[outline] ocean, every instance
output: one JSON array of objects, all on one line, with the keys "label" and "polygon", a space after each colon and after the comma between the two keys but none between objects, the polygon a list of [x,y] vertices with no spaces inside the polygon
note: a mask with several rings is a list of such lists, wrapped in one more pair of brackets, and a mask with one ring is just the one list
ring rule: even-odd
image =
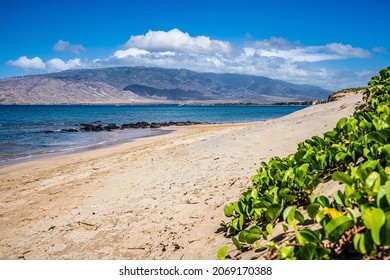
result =
[{"label": "ocean", "polygon": [[[153,136],[164,133],[160,128],[151,128],[128,130],[119,130],[91,132],[80,131],[80,124],[99,124],[103,126],[114,123],[118,125],[141,122],[185,122],[234,123],[260,121],[281,117],[306,107],[307,106],[199,106],[157,105],[32,105],[0,105],[0,166],[8,165],[16,162],[54,154],[60,154],[101,147],[129,141],[136,138]],[[79,130],[79,132],[63,132],[70,129]]]}]

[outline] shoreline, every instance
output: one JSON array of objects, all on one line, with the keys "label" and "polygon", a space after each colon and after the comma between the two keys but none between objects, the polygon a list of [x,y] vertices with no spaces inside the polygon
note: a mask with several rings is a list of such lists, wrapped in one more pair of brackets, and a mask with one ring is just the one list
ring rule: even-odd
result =
[{"label": "shoreline", "polygon": [[254,175],[261,162],[275,156],[284,156],[295,152],[298,143],[314,135],[319,135],[332,129],[341,117],[351,115],[355,107],[361,99],[361,95],[350,95],[337,101],[309,107],[280,118],[252,123],[205,125],[185,127],[176,127],[173,133],[141,139],[106,148],[26,162],[0,169],[0,259],[175,259],[216,259],[216,252],[220,246],[230,242],[218,230],[220,222],[228,220],[223,215],[224,204],[237,198],[250,183],[249,177]]},{"label": "shoreline", "polygon": [[[156,129],[152,129],[151,135],[142,134],[141,131],[133,130],[121,130],[117,131],[115,135],[119,135],[127,133],[133,133],[136,135],[131,135],[127,137],[120,139],[108,141],[98,142],[85,146],[66,147],[65,149],[58,150],[39,153],[23,157],[17,158],[11,158],[0,161],[0,170],[9,166],[15,165],[31,161],[33,161],[67,155],[69,155],[102,149],[112,147],[126,143],[128,143],[141,139],[167,134],[174,132],[174,130],[164,129],[166,130]],[[90,131],[85,133],[91,133]]]}]

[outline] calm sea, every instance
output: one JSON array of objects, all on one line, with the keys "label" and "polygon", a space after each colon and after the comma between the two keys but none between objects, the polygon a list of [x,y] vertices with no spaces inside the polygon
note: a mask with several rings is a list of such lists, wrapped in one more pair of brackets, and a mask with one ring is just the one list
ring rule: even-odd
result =
[{"label": "calm sea", "polygon": [[[163,132],[159,129],[143,129],[118,131],[88,132],[61,132],[62,129],[79,129],[81,123],[88,123],[99,122],[103,124],[115,123],[119,125],[126,123],[134,123],[143,121],[150,122],[174,122],[185,121],[219,123],[233,123],[259,121],[280,117],[301,109],[306,106],[189,106],[167,105],[113,106],[59,106],[53,105],[47,106],[9,105],[0,105],[0,166],[11,164],[18,161],[50,154],[67,153],[75,151],[95,148],[120,142],[130,141],[135,138],[157,135]],[[45,131],[53,131],[53,133],[45,133]]]}]

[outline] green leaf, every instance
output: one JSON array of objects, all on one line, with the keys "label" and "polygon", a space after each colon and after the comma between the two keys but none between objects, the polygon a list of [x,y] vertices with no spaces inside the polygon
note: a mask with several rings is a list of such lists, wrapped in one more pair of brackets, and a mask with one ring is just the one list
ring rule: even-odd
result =
[{"label": "green leaf", "polygon": [[297,259],[302,260],[312,260],[314,256],[316,247],[313,243],[308,243],[301,247],[299,248],[296,254]]},{"label": "green leaf", "polygon": [[238,238],[239,241],[245,243],[247,243],[247,236],[249,233],[249,231],[248,230],[244,230],[240,232]]},{"label": "green leaf", "polygon": [[387,190],[386,191],[386,198],[389,205],[390,205],[390,183],[388,180],[385,185],[386,185]]},{"label": "green leaf", "polygon": [[323,207],[330,207],[330,203],[328,198],[324,196],[319,196],[318,201]]},{"label": "green leaf", "polygon": [[283,208],[284,207],[280,204],[273,204],[267,209],[266,216],[266,217],[268,221],[272,222],[278,218]]},{"label": "green leaf", "polygon": [[241,250],[243,246],[235,237],[232,237],[232,241],[238,250]]},{"label": "green leaf", "polygon": [[385,223],[382,229],[381,234],[381,240],[383,241],[383,245],[388,246],[390,246],[390,213],[389,211],[385,213],[386,218]]},{"label": "green leaf", "polygon": [[259,234],[249,233],[246,237],[247,243],[252,244],[261,238],[261,235]]},{"label": "green leaf", "polygon": [[357,216],[353,209],[349,207],[346,207],[345,209],[347,212],[349,216],[354,222],[355,224],[357,221]]},{"label": "green leaf", "polygon": [[353,243],[355,250],[361,254],[366,254],[367,252],[367,250],[365,244],[365,235],[362,233],[358,233],[354,236],[353,241]]},{"label": "green leaf", "polygon": [[246,209],[247,207],[243,201],[239,200],[237,203],[236,211],[242,215],[240,216],[245,215],[246,215]]},{"label": "green leaf", "polygon": [[342,172],[337,171],[332,174],[332,179],[339,182],[349,185],[352,185],[353,183],[353,181],[351,177],[347,174],[343,172]]},{"label": "green leaf", "polygon": [[379,187],[379,189],[377,197],[377,204],[378,208],[380,208],[385,209],[385,208],[389,207],[389,203],[387,199],[387,194],[389,193],[390,196],[390,181],[388,181],[386,185],[383,185]]},{"label": "green leaf", "polygon": [[244,215],[240,215],[239,218],[239,229],[237,230],[242,230],[244,227],[245,222],[245,218]]},{"label": "green leaf", "polygon": [[282,227],[285,234],[289,229],[288,225],[284,224],[282,224]]},{"label": "green leaf", "polygon": [[266,229],[266,230],[268,233],[268,234],[272,236],[273,232],[273,226],[271,223],[267,224]]},{"label": "green leaf", "polygon": [[305,218],[304,217],[299,211],[295,211],[295,215],[294,217],[299,223],[303,224],[305,222]]},{"label": "green leaf", "polygon": [[262,232],[261,228],[258,226],[253,226],[249,229],[249,233],[256,234],[261,234]]},{"label": "green leaf", "polygon": [[227,252],[228,252],[228,247],[229,246],[225,245],[221,247],[220,247],[217,253],[217,256],[218,260],[225,260]]},{"label": "green leaf", "polygon": [[229,203],[225,205],[224,208],[224,213],[226,217],[230,217],[233,216],[234,210],[234,205],[231,203]]},{"label": "green leaf", "polygon": [[294,251],[295,247],[293,246],[285,246],[287,247],[283,247],[280,251],[279,259],[284,260],[288,258],[292,258],[294,255]]},{"label": "green leaf", "polygon": [[268,208],[271,204],[271,203],[263,199],[256,199],[255,201],[254,199],[253,205],[252,203],[253,208]]},{"label": "green leaf", "polygon": [[345,196],[339,189],[338,192],[333,194],[334,200],[335,198],[336,203],[342,206],[345,206]]},{"label": "green leaf", "polygon": [[233,228],[237,230],[237,231],[241,231],[243,228],[243,223],[244,219],[243,215],[238,216],[240,217],[235,218],[232,220],[232,224]]},{"label": "green leaf", "polygon": [[288,206],[283,212],[283,220],[287,222],[290,226],[291,225],[294,223],[295,212],[296,206]]},{"label": "green leaf", "polygon": [[318,212],[321,206],[319,203],[311,203],[306,209],[308,214],[311,219],[314,219]]},{"label": "green leaf", "polygon": [[379,132],[371,132],[366,135],[366,139],[368,142],[373,141],[380,144],[388,144],[388,143],[387,139],[386,139],[384,134],[383,134],[378,131]]},{"label": "green leaf", "polygon": [[367,187],[371,188],[372,191],[377,192],[379,191],[380,183],[380,174],[378,172],[374,171],[375,172],[371,172],[368,177],[367,177],[365,182],[366,186]]},{"label": "green leaf", "polygon": [[337,129],[342,130],[346,123],[348,119],[349,118],[344,117],[342,118],[337,122],[336,127]]},{"label": "green leaf", "polygon": [[251,192],[251,196],[253,199],[257,199],[258,197],[258,192],[256,188],[253,188]]},{"label": "green leaf", "polygon": [[352,220],[348,217],[344,216],[340,216],[336,218],[329,221],[324,228],[326,237],[333,243],[337,243],[339,239],[344,233],[344,232],[352,226],[353,226],[353,220]]},{"label": "green leaf", "polygon": [[327,214],[327,208],[323,209],[319,211],[318,212],[315,217],[316,222],[322,226],[323,227],[325,227],[327,223],[328,223],[330,219],[329,218],[326,214]]},{"label": "green leaf", "polygon": [[362,209],[362,218],[363,222],[367,229],[370,229],[372,238],[375,244],[380,245],[380,233],[381,227],[385,224],[386,218],[385,214],[382,209],[378,208],[372,208],[366,207]]},{"label": "green leaf", "polygon": [[314,243],[318,245],[321,242],[320,235],[318,232],[314,232],[313,230],[306,228],[308,229],[302,229],[304,230],[300,231],[301,239],[302,243],[301,244],[307,243],[309,242]]}]

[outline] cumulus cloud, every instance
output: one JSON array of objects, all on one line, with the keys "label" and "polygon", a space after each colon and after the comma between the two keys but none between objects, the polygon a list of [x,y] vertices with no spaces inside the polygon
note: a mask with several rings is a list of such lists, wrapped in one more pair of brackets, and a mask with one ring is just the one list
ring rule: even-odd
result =
[{"label": "cumulus cloud", "polygon": [[232,49],[231,45],[229,42],[218,40],[213,40],[205,36],[200,36],[192,37],[187,33],[182,32],[178,29],[173,29],[167,32],[163,31],[149,31],[144,35],[140,35],[132,36],[125,46],[128,48],[135,48],[153,51],[160,51],[158,52],[170,51],[200,54],[209,54],[214,52],[225,53],[230,53]]},{"label": "cumulus cloud", "polygon": [[146,55],[150,54],[150,52],[148,51],[136,48],[129,48],[125,50],[119,50],[115,52],[113,56],[119,59],[122,59],[130,56],[131,57]]},{"label": "cumulus cloud", "polygon": [[[175,68],[185,68],[196,71],[224,73],[222,72],[249,74],[267,76],[292,82],[312,84],[332,88],[342,87],[341,83],[346,84],[346,77],[358,78],[350,72],[342,74],[338,71],[323,67],[313,66],[314,62],[324,62],[334,60],[343,60],[351,58],[358,58],[363,59],[372,57],[371,51],[345,44],[333,42],[328,44],[307,46],[298,41],[291,42],[281,37],[273,37],[269,39],[258,41],[249,41],[242,47],[238,47],[227,41],[215,40],[205,36],[192,36],[177,29],[173,29],[169,31],[149,31],[145,34],[132,36],[122,48],[106,59],[98,61],[99,67],[120,65],[137,66],[135,65]],[[340,79],[334,77],[338,75]]]},{"label": "cumulus cloud", "polygon": [[68,41],[60,40],[53,46],[53,50],[57,52],[70,52],[76,54],[80,54],[86,52],[86,49],[80,44],[72,44]]},{"label": "cumulus cloud", "polygon": [[35,57],[31,59],[30,59],[25,56],[22,56],[17,59],[13,61],[13,60],[8,61],[7,64],[13,66],[25,69],[45,69],[45,64],[39,57]]},{"label": "cumulus cloud", "polygon": [[37,57],[30,59],[25,56],[23,56],[14,61],[11,60],[7,62],[7,64],[16,67],[21,68],[25,70],[30,70],[34,69],[41,70],[45,70],[50,72],[57,71],[61,71],[79,67],[83,66],[79,58],[71,59],[66,62],[58,58],[54,58],[47,61],[43,62],[41,58]]},{"label": "cumulus cloud", "polygon": [[[87,67],[92,68],[114,66],[144,66],[174,68],[184,68],[199,72],[238,73],[265,76],[297,83],[318,85],[330,89],[337,89],[355,86],[361,86],[360,81],[367,81],[377,73],[363,71],[357,72],[338,70],[333,66],[325,67],[327,61],[346,60],[351,58],[366,59],[372,57],[374,53],[385,53],[386,50],[380,47],[368,50],[347,44],[336,42],[320,45],[305,45],[298,41],[291,42],[281,37],[272,37],[266,40],[248,41],[242,46],[237,46],[230,42],[218,40],[205,36],[193,36],[178,29],[173,29],[168,31],[149,31],[144,34],[131,36],[128,41],[108,57],[99,57],[89,60],[81,60],[77,58],[64,61],[58,58],[54,58],[44,62],[38,57],[33,58],[21,57],[14,61],[9,61],[8,64],[26,69],[37,69],[49,71],[60,71],[75,68]],[[82,52],[84,48],[80,45],[74,45],[60,39],[55,46],[55,50],[62,51]]]},{"label": "cumulus cloud", "polygon": [[51,72],[54,71],[62,71],[78,67],[82,65],[80,60],[79,58],[71,59],[67,61],[66,62],[58,58],[53,58],[55,59],[51,59],[46,62],[46,69]]}]

